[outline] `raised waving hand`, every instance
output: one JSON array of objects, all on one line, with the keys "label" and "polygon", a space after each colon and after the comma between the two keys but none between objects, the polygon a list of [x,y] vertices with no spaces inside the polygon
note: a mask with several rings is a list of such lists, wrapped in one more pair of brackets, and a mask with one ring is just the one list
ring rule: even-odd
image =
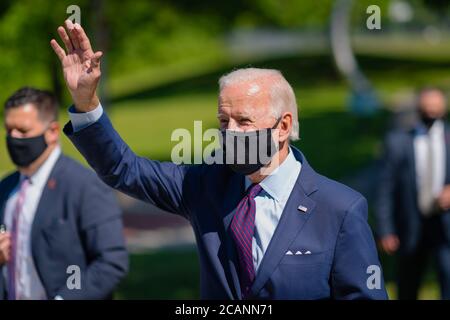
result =
[{"label": "raised waving hand", "polygon": [[77,110],[81,112],[87,112],[93,110],[98,106],[99,102],[96,92],[97,86],[101,76],[100,61],[103,53],[101,51],[93,52],[89,39],[81,26],[77,23],[73,24],[70,20],[65,20],[65,27],[61,26],[57,29],[59,35],[65,46],[66,50],[61,47],[55,39],[50,40],[51,46],[61,62],[63,69],[65,81],[69,90]]}]

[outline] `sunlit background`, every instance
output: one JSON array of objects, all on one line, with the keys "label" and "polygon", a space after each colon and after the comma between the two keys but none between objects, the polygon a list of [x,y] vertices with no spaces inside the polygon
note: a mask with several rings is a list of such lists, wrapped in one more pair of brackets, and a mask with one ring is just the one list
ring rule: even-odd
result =
[{"label": "sunlit background", "polygon": [[[193,130],[194,120],[203,120],[203,129],[216,127],[217,81],[221,74],[243,65],[280,69],[295,89],[300,110],[300,140],[296,145],[303,151],[314,168],[321,173],[347,183],[364,194],[371,204],[381,142],[384,134],[395,118],[408,122],[414,90],[424,85],[438,85],[446,89],[450,88],[450,72],[449,2],[445,0],[389,0],[321,1],[297,0],[238,0],[216,1],[184,0],[87,1],[1,0],[0,5],[0,101],[4,101],[12,92],[25,85],[54,90],[61,100],[61,123],[67,122],[66,108],[71,104],[62,79],[59,63],[48,43],[56,35],[56,29],[69,15],[65,8],[74,4],[81,8],[81,21],[96,48],[105,51],[101,92],[103,102],[116,128],[136,153],[159,160],[170,160],[171,148],[177,143],[171,141],[171,132],[178,127]],[[116,292],[116,298],[199,298],[198,264],[192,232],[185,221],[118,194],[125,213],[126,235],[131,254],[131,271]],[[342,44],[347,35],[359,67],[356,78],[337,67],[333,53],[333,41]],[[422,299],[435,299],[439,297],[435,273],[429,270],[420,293]],[[390,297],[396,298],[393,258],[381,255]],[[381,30],[368,30],[366,23],[368,18],[367,7],[376,4],[381,10]],[[4,139],[0,139],[0,173],[4,175],[13,169],[6,152]],[[86,164],[66,137],[62,137],[63,151]],[[346,34],[330,34],[331,26],[342,27]],[[359,81],[364,82],[366,91],[359,92]],[[334,16],[349,9],[349,16]],[[0,136],[5,137],[2,126]]]}]

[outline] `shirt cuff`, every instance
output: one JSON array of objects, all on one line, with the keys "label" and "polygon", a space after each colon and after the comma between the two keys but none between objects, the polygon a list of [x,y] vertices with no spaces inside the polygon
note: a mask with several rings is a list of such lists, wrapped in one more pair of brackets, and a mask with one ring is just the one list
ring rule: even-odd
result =
[{"label": "shirt cuff", "polygon": [[72,124],[73,130],[75,132],[79,131],[89,126],[99,120],[103,113],[103,109],[100,103],[94,110],[87,112],[79,112],[73,107],[75,106],[71,106],[68,111],[70,119]]}]

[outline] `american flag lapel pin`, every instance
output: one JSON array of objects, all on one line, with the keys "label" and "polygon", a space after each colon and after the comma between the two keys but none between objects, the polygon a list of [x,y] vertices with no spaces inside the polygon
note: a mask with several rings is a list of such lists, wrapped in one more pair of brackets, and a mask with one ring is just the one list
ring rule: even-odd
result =
[{"label": "american flag lapel pin", "polygon": [[307,213],[307,209],[308,211],[307,207],[303,206],[304,205],[299,205],[298,208],[299,211],[303,213]]}]

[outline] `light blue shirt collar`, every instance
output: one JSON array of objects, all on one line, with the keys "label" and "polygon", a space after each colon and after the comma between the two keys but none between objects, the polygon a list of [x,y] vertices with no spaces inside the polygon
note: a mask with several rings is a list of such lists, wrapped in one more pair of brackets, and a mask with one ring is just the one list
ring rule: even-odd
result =
[{"label": "light blue shirt collar", "polygon": [[[284,202],[289,197],[298,175],[293,175],[293,172],[299,172],[296,167],[301,164],[295,157],[290,147],[289,152],[286,158],[276,170],[273,173],[262,180],[260,184],[263,189],[268,195],[274,199],[279,202]],[[245,177],[245,184],[246,190],[252,183],[248,177]]]}]

